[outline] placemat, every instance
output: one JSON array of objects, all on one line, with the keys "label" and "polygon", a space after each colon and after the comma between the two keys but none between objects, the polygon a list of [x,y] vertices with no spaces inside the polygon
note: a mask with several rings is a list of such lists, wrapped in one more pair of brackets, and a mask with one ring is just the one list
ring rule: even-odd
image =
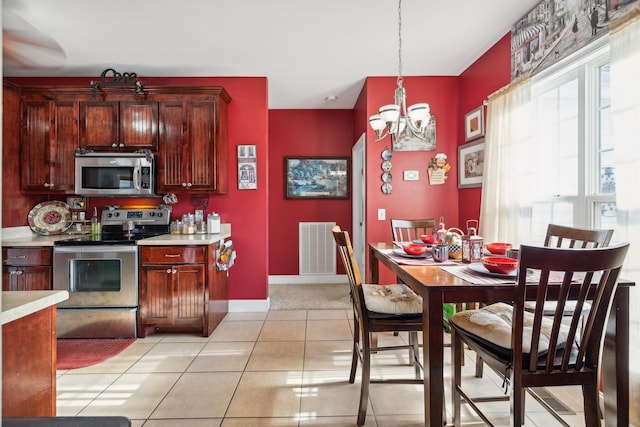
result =
[{"label": "placemat", "polygon": [[427,266],[433,266],[454,265],[458,263],[453,260],[442,262],[438,262],[434,261],[430,254],[424,258],[409,258],[394,254],[392,249],[384,249],[379,251],[384,254],[400,265]]}]

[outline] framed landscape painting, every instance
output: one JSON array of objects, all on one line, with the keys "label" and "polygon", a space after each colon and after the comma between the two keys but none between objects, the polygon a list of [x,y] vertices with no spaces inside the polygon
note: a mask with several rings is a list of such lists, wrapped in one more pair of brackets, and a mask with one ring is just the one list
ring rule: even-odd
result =
[{"label": "framed landscape painting", "polygon": [[285,199],[349,199],[350,195],[349,181],[350,161],[349,157],[301,157],[284,157]]}]

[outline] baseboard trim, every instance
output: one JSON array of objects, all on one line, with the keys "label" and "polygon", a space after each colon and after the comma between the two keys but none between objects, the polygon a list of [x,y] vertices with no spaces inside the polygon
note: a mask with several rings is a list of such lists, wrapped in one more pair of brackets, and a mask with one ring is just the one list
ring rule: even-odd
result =
[{"label": "baseboard trim", "polygon": [[269,298],[262,300],[229,300],[229,312],[265,312],[269,311],[270,303]]},{"label": "baseboard trim", "polygon": [[270,275],[268,278],[268,285],[287,284],[304,284],[327,283],[347,283],[347,275],[275,275]]}]

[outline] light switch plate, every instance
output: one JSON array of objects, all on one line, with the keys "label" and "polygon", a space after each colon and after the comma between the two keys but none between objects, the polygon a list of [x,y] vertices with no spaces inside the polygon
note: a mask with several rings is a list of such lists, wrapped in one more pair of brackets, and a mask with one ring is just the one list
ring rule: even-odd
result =
[{"label": "light switch plate", "polygon": [[385,220],[386,218],[386,209],[380,208],[382,209],[378,209],[378,220]]},{"label": "light switch plate", "polygon": [[419,171],[417,170],[407,170],[403,172],[403,176],[404,180],[409,181],[414,181],[419,180]]}]

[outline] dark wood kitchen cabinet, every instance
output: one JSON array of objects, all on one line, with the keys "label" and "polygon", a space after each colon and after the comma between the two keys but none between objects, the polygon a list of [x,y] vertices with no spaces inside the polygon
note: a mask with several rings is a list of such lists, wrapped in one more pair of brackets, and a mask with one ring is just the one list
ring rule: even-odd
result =
[{"label": "dark wood kitchen cabinet", "polygon": [[80,148],[96,151],[114,151],[131,152],[143,149],[148,149],[152,151],[157,151],[158,136],[158,103],[151,101],[85,101],[79,103],[79,120]]},{"label": "dark wood kitchen cabinet", "polygon": [[208,337],[228,312],[228,280],[225,272],[217,272],[215,268],[216,244],[195,246],[140,246],[140,259],[139,316],[138,335],[143,338],[149,331],[197,331]]},{"label": "dark wood kitchen cabinet", "polygon": [[199,99],[198,95],[178,100],[159,102],[159,120],[160,126],[158,164],[159,175],[158,193],[181,192],[226,194],[228,190],[228,172],[227,109],[229,98],[222,93],[210,99]]},{"label": "dark wood kitchen cabinet", "polygon": [[22,98],[21,157],[21,190],[25,193],[50,194],[72,194],[74,190],[75,168],[75,151],[78,147],[78,133],[77,129],[78,103],[73,101],[48,100],[41,96],[35,96]]},{"label": "dark wood kitchen cabinet", "polygon": [[14,248],[8,247],[2,249],[3,270],[2,291],[19,291],[52,290],[52,249],[47,247],[37,248]]}]

